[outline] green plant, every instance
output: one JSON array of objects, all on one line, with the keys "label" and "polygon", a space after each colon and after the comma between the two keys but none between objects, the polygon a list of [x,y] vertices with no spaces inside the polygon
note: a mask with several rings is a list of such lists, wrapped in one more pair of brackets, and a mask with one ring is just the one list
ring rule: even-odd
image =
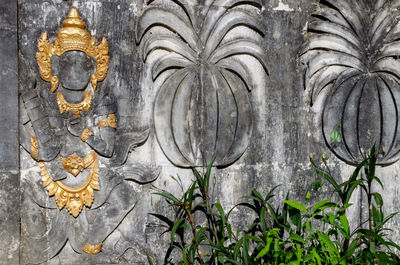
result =
[{"label": "green plant", "polygon": [[[337,182],[333,176],[327,162],[328,158],[323,154],[320,166],[310,154],[310,160],[317,180],[313,187],[315,192],[327,183],[329,191],[329,197],[311,205],[310,201],[311,193],[307,191],[306,204],[297,201],[289,200],[289,192],[280,207],[275,207],[276,202],[272,201],[275,191],[280,186],[275,186],[264,196],[254,189],[251,195],[243,198],[251,201],[242,203],[225,212],[221,204],[214,202],[210,193],[211,162],[204,175],[193,169],[195,179],[188,189],[179,198],[168,192],[161,190],[155,193],[165,198],[176,211],[175,221],[168,221],[171,244],[165,259],[164,264],[303,264],[400,264],[400,258],[392,249],[400,250],[399,246],[388,238],[385,225],[397,212],[384,217],[382,196],[371,189],[376,182],[384,188],[379,178],[375,176],[376,158],[375,147],[356,168],[348,180],[342,183]],[[352,227],[348,219],[348,210],[352,205],[350,201],[355,191],[360,189],[367,196],[367,219],[356,227]],[[246,230],[235,230],[230,221],[232,210],[237,207],[246,207],[255,213],[256,218]],[[173,263],[169,255],[176,250],[180,260]],[[180,179],[174,179],[181,185]]]}]

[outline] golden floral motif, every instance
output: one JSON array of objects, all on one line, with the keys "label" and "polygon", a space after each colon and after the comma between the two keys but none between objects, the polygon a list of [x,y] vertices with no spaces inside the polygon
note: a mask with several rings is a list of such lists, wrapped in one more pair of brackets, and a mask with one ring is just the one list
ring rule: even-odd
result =
[{"label": "golden floral motif", "polygon": [[38,149],[39,147],[37,139],[35,137],[31,136],[30,140],[31,144],[30,151],[31,156],[35,159],[38,160]]},{"label": "golden floral motif", "polygon": [[94,199],[94,190],[100,190],[98,176],[99,173],[98,168],[98,158],[96,153],[94,153],[95,159],[91,165],[91,169],[87,180],[81,187],[75,188],[70,187],[65,185],[60,181],[54,181],[51,177],[44,162],[38,162],[37,164],[41,169],[42,181],[43,185],[48,191],[49,196],[54,196],[59,209],[60,210],[65,206],[70,214],[75,217],[79,215],[82,210],[83,206],[91,207],[92,203]]},{"label": "golden floral motif", "polygon": [[89,137],[90,136],[94,134],[91,130],[90,130],[86,128],[85,128],[80,136],[80,138],[84,143]]},{"label": "golden floral motif", "polygon": [[83,101],[75,104],[67,102],[64,98],[62,93],[57,93],[57,104],[59,108],[60,113],[67,113],[70,109],[72,113],[72,114],[78,117],[82,116],[81,115],[81,113],[84,109],[87,113],[89,110],[91,105],[92,95],[90,91],[86,91],[85,94]]},{"label": "golden floral motif", "polygon": [[81,158],[75,153],[65,158],[63,156],[61,159],[64,169],[71,173],[72,175],[77,176],[84,169],[91,165],[95,160],[97,155],[94,151],[92,151],[86,156],[87,157]]},{"label": "golden floral motif", "polygon": [[116,115],[114,114],[109,114],[108,118],[101,120],[99,120],[98,126],[101,127],[106,127],[117,128]]},{"label": "golden floral motif", "polygon": [[101,243],[97,245],[93,245],[86,243],[85,243],[83,248],[83,252],[84,252],[88,254],[96,255],[97,254],[101,251],[102,247],[102,243]]},{"label": "golden floral motif", "polygon": [[51,62],[51,57],[54,55],[59,56],[68,51],[75,50],[85,52],[88,56],[96,59],[97,65],[96,72],[91,77],[92,88],[95,90],[98,81],[104,80],[108,70],[109,58],[108,53],[109,49],[107,40],[103,37],[101,43],[96,46],[95,43],[97,42],[96,38],[92,37],[89,32],[85,28],[85,23],[80,17],[76,8],[71,8],[71,9],[67,17],[63,23],[63,27],[58,31],[56,40],[52,46],[50,43],[47,36],[47,32],[43,33],[40,38],[38,44],[38,52],[36,53],[36,57],[42,79],[51,83],[51,92],[53,92],[57,89],[59,82],[58,77],[52,75]]}]

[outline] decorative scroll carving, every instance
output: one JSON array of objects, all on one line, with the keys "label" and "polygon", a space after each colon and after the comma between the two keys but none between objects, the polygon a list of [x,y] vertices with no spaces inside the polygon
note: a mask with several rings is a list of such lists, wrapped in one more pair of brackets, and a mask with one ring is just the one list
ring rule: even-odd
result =
[{"label": "decorative scroll carving", "polygon": [[84,109],[87,113],[89,110],[91,105],[92,95],[90,91],[85,91],[85,96],[82,102],[76,104],[68,103],[64,98],[61,92],[57,93],[57,104],[59,108],[60,113],[68,113],[71,109],[71,113],[76,116],[79,117],[81,116],[81,113]]},{"label": "decorative scroll carving", "polygon": [[44,162],[38,162],[38,165],[41,169],[42,180],[43,186],[47,188],[49,196],[54,196],[59,209],[60,211],[65,205],[69,212],[76,218],[82,210],[83,206],[91,207],[94,197],[94,190],[100,190],[98,179],[99,172],[98,169],[98,161],[97,154],[93,151],[90,156],[94,158],[91,164],[91,169],[87,181],[80,187],[76,188],[72,188],[65,185],[60,181],[54,181],[51,177]]},{"label": "decorative scroll carving", "polygon": [[87,142],[86,141],[91,135],[95,135],[94,134],[90,129],[85,128],[80,136],[80,138],[83,142]]},{"label": "decorative scroll carving", "polygon": [[32,157],[37,160],[38,160],[38,149],[39,147],[37,139],[35,137],[31,136],[30,140],[31,144],[30,152]]},{"label": "decorative scroll carving", "polygon": [[[136,42],[142,42],[142,52],[144,61],[153,50],[165,50],[171,53],[158,57],[152,66],[152,76],[154,80],[166,72],[168,76],[161,86],[155,102],[154,117],[155,128],[158,141],[163,151],[172,163],[181,167],[201,166],[208,164],[215,157],[214,166],[226,166],[237,160],[246,150],[252,134],[252,111],[247,89],[252,88],[252,67],[243,61],[238,59],[237,55],[248,55],[257,59],[266,71],[267,57],[260,43],[239,34],[234,40],[224,40],[228,33],[238,26],[248,27],[263,36],[259,27],[260,23],[249,12],[237,8],[249,4],[260,7],[259,1],[253,0],[247,1],[217,0],[212,7],[204,7],[207,14],[202,24],[192,5],[183,0],[177,0],[179,8],[151,6],[139,17],[136,33]],[[164,34],[152,32],[151,36],[143,37],[150,28],[161,25],[175,34]],[[176,69],[176,71],[166,71]]]},{"label": "decorative scroll carving", "polygon": [[117,128],[117,123],[115,114],[109,114],[109,115],[107,119],[99,120],[98,126],[101,127],[106,127]]},{"label": "decorative scroll carving", "polygon": [[82,158],[80,158],[75,152],[74,154],[70,156],[65,158],[63,157],[61,158],[62,164],[65,170],[66,170],[75,176],[76,176],[84,169],[91,165],[97,158],[97,154],[94,152],[90,152],[86,157]]},{"label": "decorative scroll carving", "polygon": [[[378,164],[389,164],[399,160],[400,142],[399,120],[400,98],[400,44],[398,40],[400,35],[399,10],[399,1],[384,1],[325,0],[320,2],[308,26],[308,34],[302,59],[307,65],[305,80],[306,88],[311,95],[311,105],[317,100],[324,102],[322,117],[322,128],[325,139],[329,147],[342,159],[349,163],[357,163],[362,161],[364,155],[375,143],[377,148],[387,150],[384,154],[378,158]],[[330,136],[335,129],[342,135],[342,141],[338,143],[331,143]]]},{"label": "decorative scroll carving", "polygon": [[51,83],[51,92],[53,92],[57,89],[59,81],[57,76],[52,76],[51,63],[51,57],[54,55],[59,56],[67,51],[78,50],[84,52],[90,57],[95,57],[97,64],[97,70],[91,77],[93,89],[96,89],[97,82],[104,80],[108,70],[109,57],[108,54],[108,41],[103,36],[101,43],[96,46],[96,39],[92,37],[89,32],[85,30],[85,24],[81,19],[78,12],[75,8],[72,8],[66,19],[63,23],[63,28],[59,30],[57,37],[53,45],[50,44],[47,37],[47,32],[43,33],[39,41],[38,50],[36,57],[39,67],[42,79]]}]

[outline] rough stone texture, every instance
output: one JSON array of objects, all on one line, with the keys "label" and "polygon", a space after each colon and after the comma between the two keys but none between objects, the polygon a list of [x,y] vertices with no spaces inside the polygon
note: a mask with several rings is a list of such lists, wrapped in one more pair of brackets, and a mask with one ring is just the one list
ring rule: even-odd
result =
[{"label": "rough stone texture", "polygon": [[[317,1],[301,0],[272,0],[262,2],[259,27],[265,35],[261,42],[267,58],[268,76],[264,76],[262,67],[255,61],[249,61],[255,68],[254,88],[248,94],[252,109],[252,135],[247,148],[239,159],[231,166],[213,169],[214,197],[227,209],[242,201],[241,197],[247,195],[255,188],[264,193],[277,184],[284,184],[278,191],[277,199],[282,199],[289,189],[292,199],[302,199],[314,181],[308,159],[311,152],[316,156],[326,153],[330,158],[329,163],[338,177],[347,178],[352,169],[327,150],[320,125],[322,105],[309,106],[309,91],[304,91],[303,68],[298,59],[305,37],[308,22]],[[144,62],[135,40],[135,30],[137,19],[147,7],[142,1],[128,1],[93,0],[89,1],[33,0],[21,0],[18,8],[20,60],[24,62],[20,70],[20,80],[26,80],[26,76],[31,70],[38,81],[38,88],[44,90],[49,89],[49,84],[40,79],[35,58],[38,40],[42,32],[47,31],[51,42],[72,5],[78,9],[90,33],[98,39],[105,36],[109,42],[110,67],[106,78],[100,88],[109,88],[115,100],[120,119],[119,124],[127,132],[151,128],[146,142],[131,152],[125,165],[118,169],[121,174],[130,174],[129,169],[135,165],[150,165],[160,167],[161,173],[153,185],[176,194],[182,192],[170,176],[180,176],[185,187],[189,186],[193,178],[191,170],[174,166],[163,153],[155,134],[153,116],[154,103],[161,83],[152,80],[150,61]],[[103,251],[95,256],[77,253],[69,241],[55,257],[50,259],[46,264],[146,264],[145,251],[153,258],[155,264],[161,264],[169,242],[168,234],[161,235],[165,228],[162,221],[149,213],[155,213],[172,217],[172,213],[163,199],[153,195],[150,184],[141,185],[136,182],[129,182],[129,188],[138,198],[133,210],[129,212],[116,229],[103,241]],[[40,181],[40,170],[27,151],[21,147],[20,163],[22,170],[20,175],[23,185],[21,196],[22,255],[21,264],[35,263],[30,257],[40,251],[46,260],[48,242],[64,242],[65,238],[48,238],[32,245],[28,239],[31,235],[45,234],[55,220],[70,217],[65,211],[49,210],[38,206],[32,197],[37,196],[46,201],[46,207],[54,207],[54,197],[49,198]],[[400,207],[396,200],[399,191],[396,185],[389,185],[397,182],[399,169],[398,165],[377,170],[388,188],[384,197],[388,212],[398,211]],[[0,182],[1,190],[0,194],[1,202],[7,201],[6,209],[18,209],[19,201],[18,178],[9,173],[5,173]],[[233,223],[238,229],[251,221],[245,209],[238,207],[233,214]],[[10,164],[3,166],[8,170],[18,170],[17,150],[9,157],[9,147],[1,147],[0,155],[9,158]],[[11,232],[13,236],[17,234],[15,226],[19,227],[18,218],[13,215],[12,220],[1,224],[1,231]],[[15,16],[1,16],[1,32],[14,32],[3,28],[9,28],[9,19],[15,27]],[[11,264],[2,257],[8,258],[9,253],[0,245],[0,263]],[[7,123],[7,131],[0,136],[15,137],[8,130],[18,123],[16,119]],[[17,101],[16,82],[14,94],[0,97],[5,102]],[[359,205],[355,205],[352,213],[355,224],[359,222]],[[202,1],[197,5],[192,6],[199,15],[208,1]],[[18,253],[18,235],[14,241],[1,241],[17,243],[6,245]],[[172,1],[153,1],[151,5],[171,5]],[[398,232],[399,217],[389,224]],[[10,211],[4,211],[0,204],[0,217],[9,216]],[[108,159],[101,159],[102,169],[109,166]],[[1,61],[6,62],[12,58],[16,63],[16,57],[7,56]],[[322,194],[312,192],[312,199],[318,199]],[[13,261],[18,264],[18,255],[12,254]],[[7,113],[17,113],[16,109],[12,112],[1,112],[1,119]],[[16,47],[16,40],[6,47]],[[11,104],[7,110],[16,108],[17,104]],[[128,200],[126,195],[114,199]],[[400,235],[393,233],[394,239],[399,240]],[[2,52],[0,56],[9,55],[10,51]],[[246,32],[247,36],[254,36],[253,32]],[[26,117],[21,113],[20,119],[25,121]],[[2,102],[1,107],[7,106]]]},{"label": "rough stone texture", "polygon": [[17,17],[17,3],[14,1],[2,1],[0,3],[0,10],[1,14],[0,21],[0,62],[0,103],[0,188],[0,236],[1,240],[0,245],[0,264],[19,264],[20,225],[19,222],[19,198],[20,194],[19,183],[19,176],[18,172],[19,168],[18,125],[18,84]]},{"label": "rough stone texture", "polygon": [[2,40],[0,48],[0,58],[2,63],[0,66],[0,109],[1,113],[0,120],[0,132],[2,139],[0,143],[0,150],[7,150],[7,152],[1,152],[0,157],[0,170],[15,170],[19,167],[18,158],[18,87],[18,59],[16,58],[17,54],[17,22],[16,18],[17,14],[17,7],[16,3],[7,1],[0,1],[0,9],[3,14],[0,19],[0,34]]}]

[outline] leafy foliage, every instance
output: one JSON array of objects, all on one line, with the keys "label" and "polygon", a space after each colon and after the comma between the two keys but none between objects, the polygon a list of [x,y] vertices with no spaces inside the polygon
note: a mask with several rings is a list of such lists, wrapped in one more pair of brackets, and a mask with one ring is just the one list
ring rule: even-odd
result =
[{"label": "leafy foliage", "polygon": [[[375,174],[376,158],[375,148],[372,148],[370,154],[358,165],[347,181],[340,183],[336,181],[327,164],[328,159],[324,154],[319,166],[310,154],[310,159],[318,184],[313,186],[316,191],[325,183],[332,191],[329,197],[313,204],[309,203],[311,193],[307,191],[306,204],[290,200],[288,193],[281,206],[277,208],[273,205],[274,192],[280,187],[276,185],[264,196],[254,189],[251,195],[243,198],[251,201],[242,203],[225,212],[221,204],[211,201],[209,190],[212,162],[204,175],[193,169],[195,179],[188,189],[179,198],[167,192],[159,190],[156,194],[165,198],[177,211],[176,220],[168,222],[171,244],[165,259],[165,264],[327,264],[399,264],[400,257],[394,252],[400,250],[400,246],[389,239],[385,225],[396,213],[385,216],[383,212],[383,199],[380,193],[371,191],[374,183],[383,184]],[[356,189],[361,189],[366,195],[368,203],[368,218],[356,227],[350,223],[347,213],[351,205],[350,201]],[[230,221],[231,211],[237,207],[245,207],[253,211],[256,217],[252,224],[246,230],[234,230]],[[173,263],[171,256],[172,251],[179,252],[180,261]]]}]

